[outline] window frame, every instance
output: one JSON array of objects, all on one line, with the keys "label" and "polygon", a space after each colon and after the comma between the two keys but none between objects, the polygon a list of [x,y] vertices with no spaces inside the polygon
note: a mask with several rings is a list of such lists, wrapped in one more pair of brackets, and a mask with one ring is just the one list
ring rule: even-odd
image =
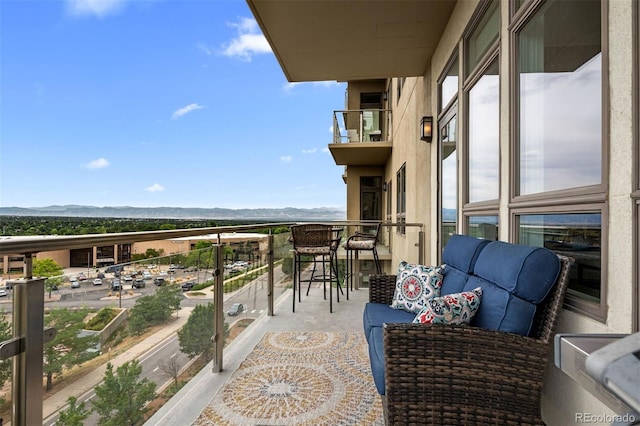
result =
[{"label": "window frame", "polygon": [[[501,143],[500,135],[498,142],[498,198],[471,203],[469,201],[469,178],[470,174],[469,167],[469,94],[487,70],[495,61],[498,66],[498,75],[501,80],[502,68],[500,62],[500,53],[502,20],[501,7],[499,3],[498,7],[499,19],[498,36],[474,68],[466,75],[466,64],[462,64],[461,69],[464,74],[461,78],[462,86],[462,104],[463,112],[460,123],[462,131],[458,147],[460,154],[460,178],[462,183],[459,196],[461,203],[460,209],[462,213],[463,220],[458,226],[461,232],[468,233],[469,227],[468,216],[487,215],[497,214],[499,207],[501,196],[502,168],[502,160],[500,155]],[[473,33],[491,5],[491,0],[483,0],[474,13],[473,17],[463,35],[463,47],[466,52],[469,38]],[[499,111],[501,108],[502,81],[500,81],[499,90]],[[501,115],[499,112],[498,121],[499,130],[501,128]],[[462,57],[466,60],[466,53]]]},{"label": "window frame", "polygon": [[633,3],[632,24],[632,87],[633,147],[634,151],[633,156],[634,160],[633,169],[635,186],[631,196],[634,205],[633,214],[633,249],[634,247],[632,271],[634,279],[632,290],[634,294],[633,298],[632,313],[632,329],[634,333],[640,331],[640,95],[638,92],[640,89],[640,6],[637,1]]},{"label": "window frame", "polygon": [[396,228],[396,233],[400,235],[405,235],[406,231],[403,225],[406,221],[406,198],[407,194],[406,189],[406,163],[404,163],[398,170],[396,174],[396,222],[398,225]]},{"label": "window frame", "polygon": [[600,11],[602,67],[601,86],[601,121],[602,127],[601,142],[601,184],[523,195],[519,195],[520,163],[519,133],[520,129],[520,103],[518,76],[518,38],[520,32],[548,1],[545,0],[533,0],[529,3],[524,3],[509,26],[510,59],[509,64],[509,136],[511,143],[509,160],[510,164],[509,171],[509,227],[512,241],[516,241],[518,225],[516,217],[523,214],[588,213],[598,212],[602,215],[601,284],[599,304],[595,304],[572,294],[566,294],[564,308],[606,324],[607,314],[607,267],[608,247],[607,242],[609,214],[607,206],[609,147],[609,121],[607,116],[609,103],[608,88],[609,75],[608,34],[608,8],[606,2],[602,2]]}]

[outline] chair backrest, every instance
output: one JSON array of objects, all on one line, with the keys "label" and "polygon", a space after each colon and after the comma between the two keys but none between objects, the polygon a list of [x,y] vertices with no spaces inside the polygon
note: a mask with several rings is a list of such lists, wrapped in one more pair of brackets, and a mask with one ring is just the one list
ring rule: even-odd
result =
[{"label": "chair backrest", "polygon": [[291,226],[292,237],[294,249],[301,247],[327,247],[331,245],[332,239],[332,225],[316,224],[304,224],[302,225],[295,225]]}]

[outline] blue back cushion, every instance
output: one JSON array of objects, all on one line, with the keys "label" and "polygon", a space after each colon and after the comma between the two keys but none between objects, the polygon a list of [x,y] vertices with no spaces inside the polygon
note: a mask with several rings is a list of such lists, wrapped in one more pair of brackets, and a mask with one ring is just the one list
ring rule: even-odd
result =
[{"label": "blue back cushion", "polygon": [[520,334],[528,336],[538,304],[543,301],[554,285],[560,270],[560,262],[557,256],[548,249],[500,242],[491,242],[482,251],[478,257],[474,271],[477,276],[471,277],[465,285],[464,291],[468,291],[480,286],[483,291],[482,303],[471,324],[478,327]]},{"label": "blue back cushion", "polygon": [[474,271],[474,267],[480,253],[490,241],[464,235],[454,234],[449,239],[443,253],[443,263],[446,264],[441,291],[442,295],[457,293],[462,292],[469,277]]}]

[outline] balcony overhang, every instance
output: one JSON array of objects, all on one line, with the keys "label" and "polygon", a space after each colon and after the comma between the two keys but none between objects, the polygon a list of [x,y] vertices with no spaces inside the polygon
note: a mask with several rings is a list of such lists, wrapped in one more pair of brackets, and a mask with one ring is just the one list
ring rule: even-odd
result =
[{"label": "balcony overhang", "polygon": [[368,1],[333,0],[247,0],[248,5],[266,37],[288,80],[292,82],[333,80],[344,81],[397,77],[422,76],[441,37],[457,0],[390,0]]},{"label": "balcony overhang", "polygon": [[390,157],[392,150],[392,142],[363,142],[361,143],[336,143],[327,145],[335,161],[336,165],[357,166],[373,166],[384,165]]}]

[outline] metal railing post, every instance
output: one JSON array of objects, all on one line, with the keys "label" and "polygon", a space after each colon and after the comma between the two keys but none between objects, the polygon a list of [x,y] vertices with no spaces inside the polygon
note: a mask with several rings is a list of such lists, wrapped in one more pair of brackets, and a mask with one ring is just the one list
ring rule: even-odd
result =
[{"label": "metal railing post", "polygon": [[29,279],[14,285],[13,294],[13,339],[23,338],[23,351],[14,356],[13,367],[13,380],[12,399],[13,403],[12,424],[23,426],[42,424],[43,418],[43,390],[42,381],[43,377],[44,321],[44,279]]},{"label": "metal railing post", "polygon": [[224,246],[220,245],[216,245],[216,255],[214,273],[215,278],[214,283],[214,334],[213,338],[214,344],[214,355],[213,372],[218,373],[222,371],[223,367],[224,332],[224,306],[223,308],[224,288],[223,259],[224,253]]},{"label": "metal railing post", "polygon": [[424,241],[425,237],[424,232],[423,230],[420,230],[418,234],[418,263],[422,265],[424,265]]},{"label": "metal railing post", "polygon": [[268,237],[268,316],[274,316],[274,236],[271,232]]}]

